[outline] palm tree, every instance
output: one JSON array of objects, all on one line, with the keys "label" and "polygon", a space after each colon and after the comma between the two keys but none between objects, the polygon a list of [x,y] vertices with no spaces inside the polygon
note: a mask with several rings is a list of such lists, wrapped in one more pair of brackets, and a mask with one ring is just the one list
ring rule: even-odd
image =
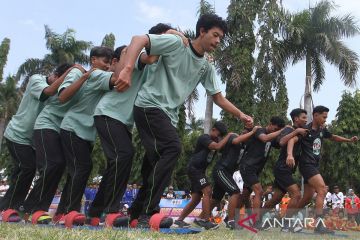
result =
[{"label": "palm tree", "polygon": [[6,38],[5,37],[1,43],[0,48],[0,83],[3,79],[3,71],[5,66],[7,62],[7,57],[10,47],[10,39]]},{"label": "palm tree", "polygon": [[5,82],[0,83],[0,150],[1,150],[3,135],[6,126],[13,114],[15,114],[21,97],[17,88],[17,81],[14,76],[8,76],[5,81]]},{"label": "palm tree", "polygon": [[[340,39],[344,37],[351,37],[359,34],[359,29],[353,16],[349,14],[335,17],[330,15],[333,10],[336,10],[336,6],[331,2],[325,0],[320,2],[313,8],[308,9],[292,15],[288,15],[289,24],[282,29],[284,39],[281,43],[281,51],[279,55],[285,67],[290,61],[293,65],[302,60],[306,60],[306,75],[304,101],[305,108],[309,113],[312,112],[312,89],[318,92],[325,79],[324,60],[338,67],[341,78],[346,86],[354,86],[356,83],[356,77],[359,65],[359,59],[357,54],[346,46]],[[311,114],[308,114],[308,120],[311,120]]]},{"label": "palm tree", "polygon": [[46,47],[51,53],[46,54],[43,59],[32,58],[28,59],[19,67],[16,77],[19,81],[23,77],[25,77],[22,85],[22,89],[25,89],[27,83],[30,76],[36,73],[47,75],[58,65],[65,63],[74,63],[85,64],[85,65],[89,63],[89,58],[86,53],[91,47],[93,43],[86,41],[76,40],[75,35],[75,30],[71,29],[67,29],[63,34],[58,34],[54,32],[45,24],[45,33]]}]

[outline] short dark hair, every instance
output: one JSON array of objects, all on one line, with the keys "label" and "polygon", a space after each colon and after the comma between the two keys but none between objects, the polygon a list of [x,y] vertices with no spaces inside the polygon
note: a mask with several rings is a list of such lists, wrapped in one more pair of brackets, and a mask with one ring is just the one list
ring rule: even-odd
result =
[{"label": "short dark hair", "polygon": [[59,77],[65,73],[69,68],[73,67],[73,64],[67,63],[65,63],[60,65],[54,70],[54,74]]},{"label": "short dark hair", "polygon": [[123,46],[118,47],[114,50],[112,58],[117,58],[115,59],[120,60],[121,53],[125,47],[128,47],[125,45],[121,45]]},{"label": "short dark hair", "polygon": [[213,128],[217,129],[220,132],[221,136],[225,136],[227,133],[227,127],[224,123],[220,121],[216,121],[213,126]]},{"label": "short dark hair", "polygon": [[200,17],[197,22],[196,27],[196,38],[200,36],[200,28],[203,28],[206,32],[212,28],[214,27],[218,27],[219,28],[223,31],[224,35],[226,35],[228,31],[228,28],[226,22],[219,16],[215,14],[205,14],[201,16]]},{"label": "short dark hair", "polygon": [[273,125],[275,125],[279,127],[279,128],[283,128],[285,126],[285,122],[284,119],[278,116],[274,116],[270,119],[270,123]]},{"label": "short dark hair", "polygon": [[329,108],[325,107],[326,106],[318,105],[320,106],[316,106],[313,110],[313,114],[318,113],[323,114],[321,113],[328,112],[329,112]]},{"label": "short dark hair", "polygon": [[175,30],[170,24],[160,23],[158,23],[158,24],[150,28],[148,32],[150,34],[161,34],[171,29]]},{"label": "short dark hair", "polygon": [[98,47],[93,47],[90,52],[90,58],[95,57],[104,57],[108,59],[108,60],[112,60],[111,59],[113,55],[113,50],[111,48],[103,46],[96,46]]},{"label": "short dark hair", "polygon": [[299,117],[302,113],[307,114],[307,111],[303,109],[299,108],[295,108],[297,109],[293,109],[290,113],[291,118],[294,123],[294,121],[295,117]]}]

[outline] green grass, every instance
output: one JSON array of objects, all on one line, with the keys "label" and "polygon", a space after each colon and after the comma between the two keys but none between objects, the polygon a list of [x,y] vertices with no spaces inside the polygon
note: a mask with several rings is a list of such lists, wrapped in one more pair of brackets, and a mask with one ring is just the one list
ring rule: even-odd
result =
[{"label": "green grass", "polygon": [[62,240],[73,239],[85,240],[114,239],[134,239],[138,240],[163,239],[172,239],[180,240],[184,239],[203,240],[222,239],[220,240],[243,239],[250,239],[255,240],[266,239],[283,240],[312,239],[320,240],[325,239],[360,239],[360,232],[340,232],[349,236],[346,238],[339,238],[331,236],[308,235],[300,234],[294,234],[280,233],[278,229],[254,234],[246,230],[236,231],[231,231],[226,229],[222,226],[220,229],[212,231],[204,231],[198,234],[188,235],[163,234],[158,232],[148,232],[137,230],[117,230],[105,229],[97,231],[93,230],[77,229],[69,230],[52,227],[44,227],[28,225],[0,223],[0,240],[7,239],[12,240],[25,239],[23,240],[58,239]]}]

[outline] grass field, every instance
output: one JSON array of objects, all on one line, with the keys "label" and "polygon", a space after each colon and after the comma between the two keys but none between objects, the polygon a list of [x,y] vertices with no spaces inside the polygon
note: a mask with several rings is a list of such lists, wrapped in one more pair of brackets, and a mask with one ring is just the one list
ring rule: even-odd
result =
[{"label": "grass field", "polygon": [[23,239],[26,240],[36,240],[45,239],[49,240],[56,239],[66,240],[71,239],[87,240],[110,239],[137,239],[141,240],[154,239],[173,239],[180,240],[184,239],[197,240],[214,240],[249,239],[256,240],[265,239],[284,240],[307,239],[314,239],[318,240],[327,239],[360,239],[360,233],[352,232],[341,232],[341,234],[345,234],[349,237],[340,237],[317,235],[296,234],[280,233],[278,229],[254,234],[246,230],[236,231],[229,231],[222,226],[220,229],[212,231],[204,231],[198,234],[188,235],[182,235],[164,234],[156,232],[147,232],[139,230],[116,230],[106,229],[98,231],[94,230],[77,229],[69,230],[52,227],[42,227],[29,225],[0,223],[0,239],[17,240]]}]

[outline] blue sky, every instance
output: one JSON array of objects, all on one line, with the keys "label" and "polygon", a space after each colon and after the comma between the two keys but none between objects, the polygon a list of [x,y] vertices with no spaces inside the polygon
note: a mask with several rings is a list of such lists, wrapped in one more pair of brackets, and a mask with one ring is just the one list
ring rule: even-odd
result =
[{"label": "blue sky", "polygon": [[[76,39],[92,41],[94,45],[100,44],[105,34],[112,32],[116,37],[116,45],[128,44],[133,35],[146,33],[150,27],[159,22],[171,23],[175,27],[183,29],[194,29],[197,18],[196,13],[199,1],[189,0],[178,1],[174,0],[142,0],[126,1],[106,0],[93,2],[81,0],[75,1],[65,0],[61,1],[43,0],[22,1],[18,0],[4,2],[4,10],[0,16],[0,21],[2,25],[0,29],[0,41],[5,37],[11,38],[11,45],[7,65],[4,72],[5,75],[16,73],[18,67],[28,58],[42,58],[47,52],[44,37],[44,25],[46,24],[57,33],[62,33],[68,28],[76,29]],[[318,93],[314,93],[313,97],[315,105],[321,104],[330,107],[329,120],[334,119],[338,103],[344,90],[355,90],[344,87],[336,68],[326,65],[326,81]],[[304,91],[305,63],[301,62],[294,66],[288,67],[286,74],[289,99],[289,110],[299,106],[300,99]],[[335,0],[339,8],[335,14],[353,13],[360,20],[360,0]],[[291,11],[299,11],[309,6],[309,0],[283,0],[283,4]],[[216,12],[226,19],[229,0],[209,0],[210,3],[215,4]],[[195,105],[195,113],[197,118],[204,118],[205,94],[203,89],[200,85],[199,90],[201,98]],[[360,55],[360,36],[350,39],[344,40],[349,46]],[[215,105],[213,116],[219,118],[220,109]],[[311,0],[310,5],[317,1]],[[222,89],[226,89],[223,84]]]}]

